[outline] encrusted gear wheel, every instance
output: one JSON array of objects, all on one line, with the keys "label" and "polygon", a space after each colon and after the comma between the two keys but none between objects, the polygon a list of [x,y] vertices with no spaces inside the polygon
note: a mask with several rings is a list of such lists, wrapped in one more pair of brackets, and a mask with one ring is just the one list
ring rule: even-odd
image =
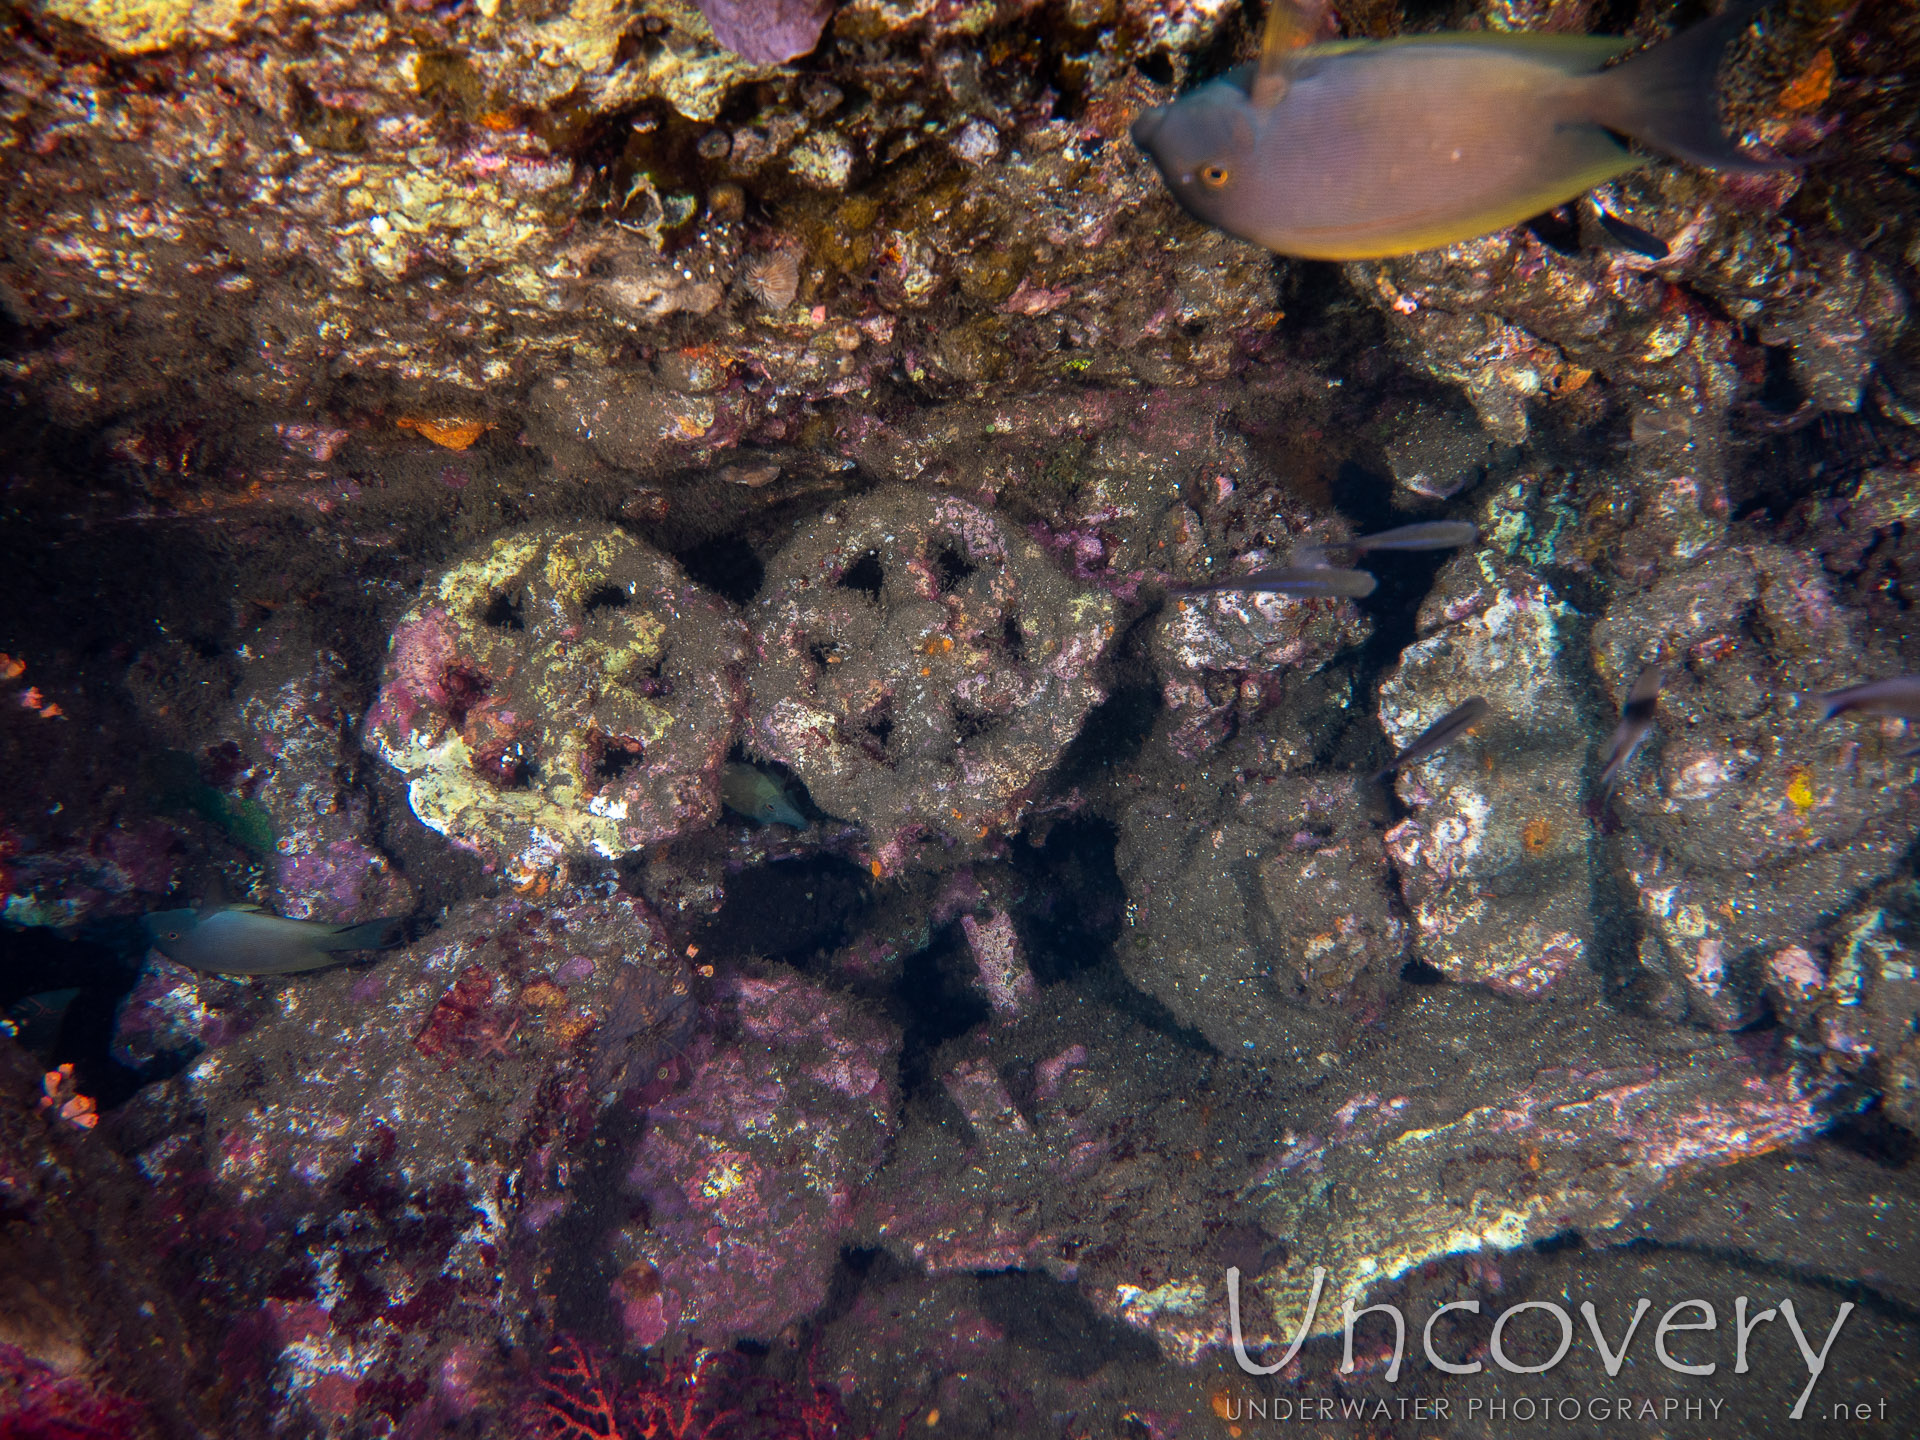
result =
[{"label": "encrusted gear wheel", "polygon": [[533,878],[576,852],[610,858],[712,820],[719,813],[719,775],[744,707],[744,629],[724,602],[691,582],[676,563],[615,527],[533,528],[503,535],[444,573],[407,612],[393,634],[380,694],[368,717],[366,744],[408,777],[410,805],[422,823]]},{"label": "encrusted gear wheel", "polygon": [[1082,591],[1052,568],[1038,544],[983,509],[953,497],[887,488],[825,513],[784,549],[771,565],[755,620],[751,747],[793,768],[822,808],[866,825],[877,840],[876,864],[895,870],[910,840],[946,838],[966,848],[1015,825],[1033,786],[1078,731],[1087,711],[1105,695],[1092,672],[1114,631],[1114,602],[1105,594]]}]

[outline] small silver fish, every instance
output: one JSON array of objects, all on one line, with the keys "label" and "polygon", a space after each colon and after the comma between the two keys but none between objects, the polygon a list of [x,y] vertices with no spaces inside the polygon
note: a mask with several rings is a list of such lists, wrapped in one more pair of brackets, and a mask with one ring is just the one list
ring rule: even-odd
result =
[{"label": "small silver fish", "polygon": [[1486,717],[1492,711],[1489,702],[1475,695],[1445,714],[1426,729],[1385,767],[1371,777],[1371,783],[1379,783],[1407,765],[1424,759],[1450,744]]},{"label": "small silver fish", "polygon": [[1323,43],[1297,16],[1297,0],[1272,0],[1261,60],[1139,115],[1130,131],[1178,202],[1199,220],[1276,252],[1326,260],[1372,259],[1439,247],[1521,223],[1645,162],[1624,139],[1706,166],[1738,171],[1778,168],[1743,153],[1726,136],[1718,116],[1714,82],[1721,55],[1765,1],[1739,0],[1717,16],[1618,64],[1608,65],[1634,44],[1629,37],[1475,31]]},{"label": "small silver fish", "polygon": [[792,802],[782,784],[774,777],[752,765],[734,762],[724,766],[721,777],[721,799],[728,809],[761,825],[782,824],[798,830],[807,830],[809,823]]},{"label": "small silver fish", "polygon": [[1435,521],[1410,524],[1332,544],[1326,548],[1345,548],[1361,554],[1370,551],[1419,551],[1455,548],[1471,544],[1479,537],[1478,525],[1470,521]]},{"label": "small silver fish", "polygon": [[1628,764],[1650,733],[1664,681],[1664,673],[1660,666],[1650,666],[1643,670],[1632,686],[1622,710],[1620,722],[1612,737],[1606,763],[1600,775],[1602,793],[1610,793]]},{"label": "small silver fish", "polygon": [[1820,718],[1823,722],[1843,714],[1852,713],[1891,716],[1906,719],[1920,719],[1920,675],[1901,675],[1811,696],[1823,706]]},{"label": "small silver fish", "polygon": [[[1810,697],[1822,705],[1821,722],[1843,714],[1854,713],[1895,717],[1910,721],[1920,720],[1920,674],[1891,677],[1831,692],[1816,694]],[[1902,758],[1920,756],[1920,745],[1900,753]]]},{"label": "small silver fish", "polygon": [[387,917],[354,925],[296,920],[269,914],[252,905],[232,905],[203,911],[188,909],[146,914],[142,922],[153,945],[178,963],[211,973],[246,975],[278,975],[314,970],[342,963],[339,952],[383,948],[400,917]]},{"label": "small silver fish", "polygon": [[1596,202],[1595,211],[1599,224],[1609,236],[1623,247],[1653,261],[1661,261],[1670,257],[1671,247],[1658,236],[1621,218]]},{"label": "small silver fish", "polygon": [[[1364,571],[1333,568],[1317,564],[1298,564],[1241,575],[1191,582],[1171,582],[1167,588],[1175,594],[1196,594],[1229,591],[1279,592],[1308,597],[1363,597],[1371,594],[1377,586],[1376,577]],[[1317,558],[1313,550],[1305,552],[1308,558]]]}]

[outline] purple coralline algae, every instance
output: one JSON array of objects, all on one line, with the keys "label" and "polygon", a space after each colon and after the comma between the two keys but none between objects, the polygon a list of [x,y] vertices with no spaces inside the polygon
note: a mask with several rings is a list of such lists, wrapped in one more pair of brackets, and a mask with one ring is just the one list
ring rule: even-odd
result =
[{"label": "purple coralline algae", "polygon": [[410,804],[422,823],[483,854],[524,885],[555,874],[570,854],[613,858],[718,817],[720,770],[746,699],[741,677],[744,634],[724,602],[693,585],[676,564],[615,528],[515,531],[446,571],[402,618],[394,630],[381,691],[367,719],[367,745],[407,778]]},{"label": "purple coralline algae", "polygon": [[873,838],[875,865],[896,872],[928,841],[966,853],[1015,826],[1036,783],[1077,732],[1087,711],[1105,695],[1095,672],[1114,630],[1114,603],[1105,593],[1080,591],[1056,572],[1039,546],[989,512],[958,498],[888,489],[829,510],[786,546],[772,564],[755,616],[751,749],[791,767],[823,810],[864,824]]},{"label": "purple coralline algae", "polygon": [[706,18],[717,41],[753,64],[779,64],[812,51],[831,14],[834,0],[697,0],[699,9]]},{"label": "purple coralline algae", "polygon": [[763,979],[741,976],[728,983],[722,1003],[731,1034],[703,1034],[686,1054],[690,1072],[684,1088],[647,1109],[647,1130],[632,1158],[625,1184],[645,1200],[649,1221],[614,1232],[609,1241],[620,1272],[614,1292],[630,1344],[653,1347],[672,1335],[719,1346],[740,1338],[766,1339],[821,1306],[841,1247],[852,1228],[855,1204],[886,1154],[894,1125],[896,1031],[851,1000],[832,996],[789,974]]},{"label": "purple coralline algae", "polygon": [[[513,1290],[526,1274],[503,1261],[512,1252],[540,1269],[550,1225],[573,1205],[568,1144],[583,1142],[603,1108],[663,1094],[680,1074],[674,1059],[692,1032],[691,975],[684,959],[666,955],[646,913],[629,902],[584,900],[547,910],[507,900],[462,906],[430,938],[367,969],[340,969],[277,988],[252,1029],[210,1047],[169,1087],[178,1099],[149,1101],[136,1125],[149,1131],[135,1158],[157,1187],[281,1258],[282,1280],[229,1337],[229,1347],[274,1379],[280,1424],[369,1422],[397,1398],[416,1394],[459,1409],[457,1377],[489,1351],[503,1316],[543,1303]],[[222,984],[216,977],[182,976],[182,987],[201,990]]]},{"label": "purple coralline algae", "polygon": [[[407,913],[413,902],[412,887],[373,844],[368,797],[351,783],[355,716],[348,704],[339,658],[323,653],[314,658],[310,670],[275,684],[266,680],[241,699],[242,740],[229,790],[263,809],[274,835],[273,880],[270,908],[290,918],[346,922]],[[264,656],[256,668],[268,669],[272,662]]]}]

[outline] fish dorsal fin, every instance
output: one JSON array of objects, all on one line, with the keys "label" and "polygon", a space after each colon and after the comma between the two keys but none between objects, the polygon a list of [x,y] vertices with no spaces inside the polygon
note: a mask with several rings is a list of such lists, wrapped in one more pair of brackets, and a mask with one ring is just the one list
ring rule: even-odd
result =
[{"label": "fish dorsal fin", "polygon": [[1328,10],[1327,0],[1270,0],[1262,36],[1261,53],[1250,87],[1250,97],[1256,106],[1266,107],[1278,102],[1285,94],[1289,81],[1289,62],[1296,52],[1320,38]]},{"label": "fish dorsal fin", "polygon": [[1279,70],[1285,58],[1292,52],[1320,39],[1328,10],[1327,0],[1270,0],[1262,37],[1260,67],[1262,71]]}]

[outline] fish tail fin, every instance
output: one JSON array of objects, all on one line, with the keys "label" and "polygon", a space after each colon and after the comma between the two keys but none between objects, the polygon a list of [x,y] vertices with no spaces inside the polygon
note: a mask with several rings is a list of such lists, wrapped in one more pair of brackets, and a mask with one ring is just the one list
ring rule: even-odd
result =
[{"label": "fish tail fin", "polygon": [[402,917],[383,917],[336,931],[320,942],[319,948],[332,951],[385,948],[390,943],[389,936],[401,922]]},{"label": "fish tail fin", "polygon": [[1791,167],[1791,162],[1764,159],[1743,153],[1725,133],[1718,114],[1716,75],[1725,49],[1770,0],[1736,0],[1721,13],[1593,77],[1589,93],[1594,121],[1634,140],[1699,165],[1738,172],[1767,172]]}]

